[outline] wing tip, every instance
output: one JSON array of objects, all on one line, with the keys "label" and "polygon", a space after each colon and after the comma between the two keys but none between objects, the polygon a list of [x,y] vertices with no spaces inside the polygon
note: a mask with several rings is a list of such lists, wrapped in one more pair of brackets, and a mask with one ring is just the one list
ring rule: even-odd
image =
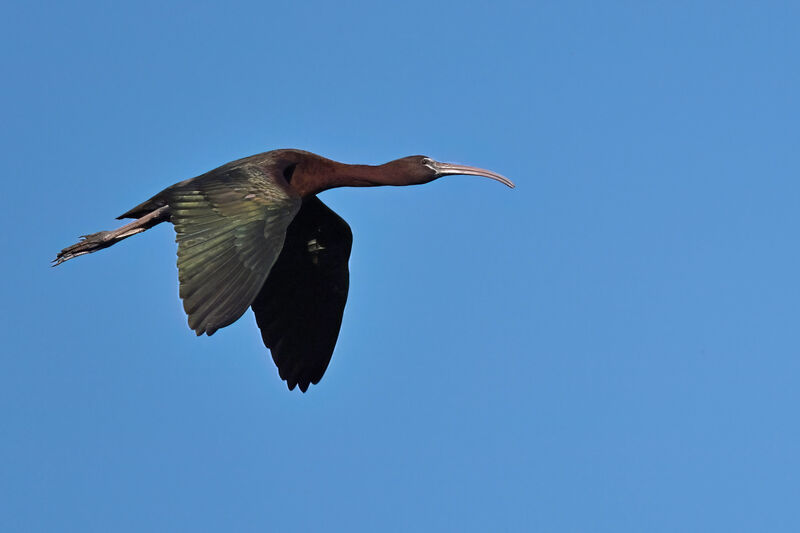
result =
[{"label": "wing tip", "polygon": [[299,380],[292,378],[288,379],[285,379],[288,388],[291,392],[297,387],[302,393],[306,393],[310,385],[318,383],[318,381],[316,382],[311,381],[302,379]]},{"label": "wing tip", "polygon": [[199,338],[201,336],[204,334],[210,337],[220,328],[214,326],[202,325],[193,326],[190,324],[189,326]]}]

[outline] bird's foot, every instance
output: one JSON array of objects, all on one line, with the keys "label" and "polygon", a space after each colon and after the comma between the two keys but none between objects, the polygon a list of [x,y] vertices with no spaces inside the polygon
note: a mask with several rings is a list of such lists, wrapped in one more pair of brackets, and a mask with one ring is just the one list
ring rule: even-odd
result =
[{"label": "bird's foot", "polygon": [[108,230],[95,233],[81,236],[81,241],[60,251],[52,262],[52,266],[56,266],[72,258],[91,253],[109,246],[115,241]]}]

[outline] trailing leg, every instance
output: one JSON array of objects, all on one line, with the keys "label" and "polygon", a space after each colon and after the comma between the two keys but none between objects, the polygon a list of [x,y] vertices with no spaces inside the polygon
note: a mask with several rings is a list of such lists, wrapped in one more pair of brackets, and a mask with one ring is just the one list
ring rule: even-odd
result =
[{"label": "trailing leg", "polygon": [[78,256],[91,253],[110,246],[126,238],[144,231],[162,222],[171,220],[169,206],[163,206],[122,227],[112,231],[105,231],[83,236],[81,241],[62,250],[53,261],[52,266],[56,266],[68,260]]}]

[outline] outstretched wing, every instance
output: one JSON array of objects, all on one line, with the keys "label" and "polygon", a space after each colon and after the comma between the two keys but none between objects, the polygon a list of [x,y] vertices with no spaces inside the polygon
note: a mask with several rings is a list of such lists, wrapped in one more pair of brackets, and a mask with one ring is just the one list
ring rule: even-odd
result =
[{"label": "outstretched wing", "polygon": [[299,209],[301,200],[279,185],[258,166],[247,164],[221,168],[216,171],[182,183],[164,191],[177,235],[180,294],[190,327],[199,335],[205,333],[209,335],[239,319],[257,295],[281,251],[287,227]]},{"label": "outstretched wing", "polygon": [[283,249],[252,306],[265,345],[270,349],[281,378],[285,380],[291,391],[297,384],[304,393],[311,383],[316,384],[322,377],[329,363],[338,337],[349,286],[348,262],[352,243],[352,233],[347,223],[317,198],[311,197],[305,201],[287,230]]}]

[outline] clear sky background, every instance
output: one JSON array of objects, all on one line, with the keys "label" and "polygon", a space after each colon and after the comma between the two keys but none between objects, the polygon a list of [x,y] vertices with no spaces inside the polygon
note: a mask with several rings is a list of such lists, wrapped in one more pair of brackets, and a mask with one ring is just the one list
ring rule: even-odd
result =
[{"label": "clear sky background", "polygon": [[[800,162],[800,9],[795,2],[417,2],[388,3],[327,2],[159,2],[12,2],[2,14],[2,302],[0,530],[6,531],[546,531],[551,532],[800,531],[800,333]],[[344,162],[378,163],[414,153],[494,169],[517,181],[516,191],[477,177],[451,177],[421,187],[330,190],[322,198],[352,225],[351,292],[336,353],[323,381],[305,394],[287,391],[262,343],[251,313],[209,339],[189,331],[178,297],[173,230],[166,224],[103,252],[51,269],[48,261],[80,234],[116,227],[115,217],[168,185],[237,158],[280,147],[301,147]]]}]

